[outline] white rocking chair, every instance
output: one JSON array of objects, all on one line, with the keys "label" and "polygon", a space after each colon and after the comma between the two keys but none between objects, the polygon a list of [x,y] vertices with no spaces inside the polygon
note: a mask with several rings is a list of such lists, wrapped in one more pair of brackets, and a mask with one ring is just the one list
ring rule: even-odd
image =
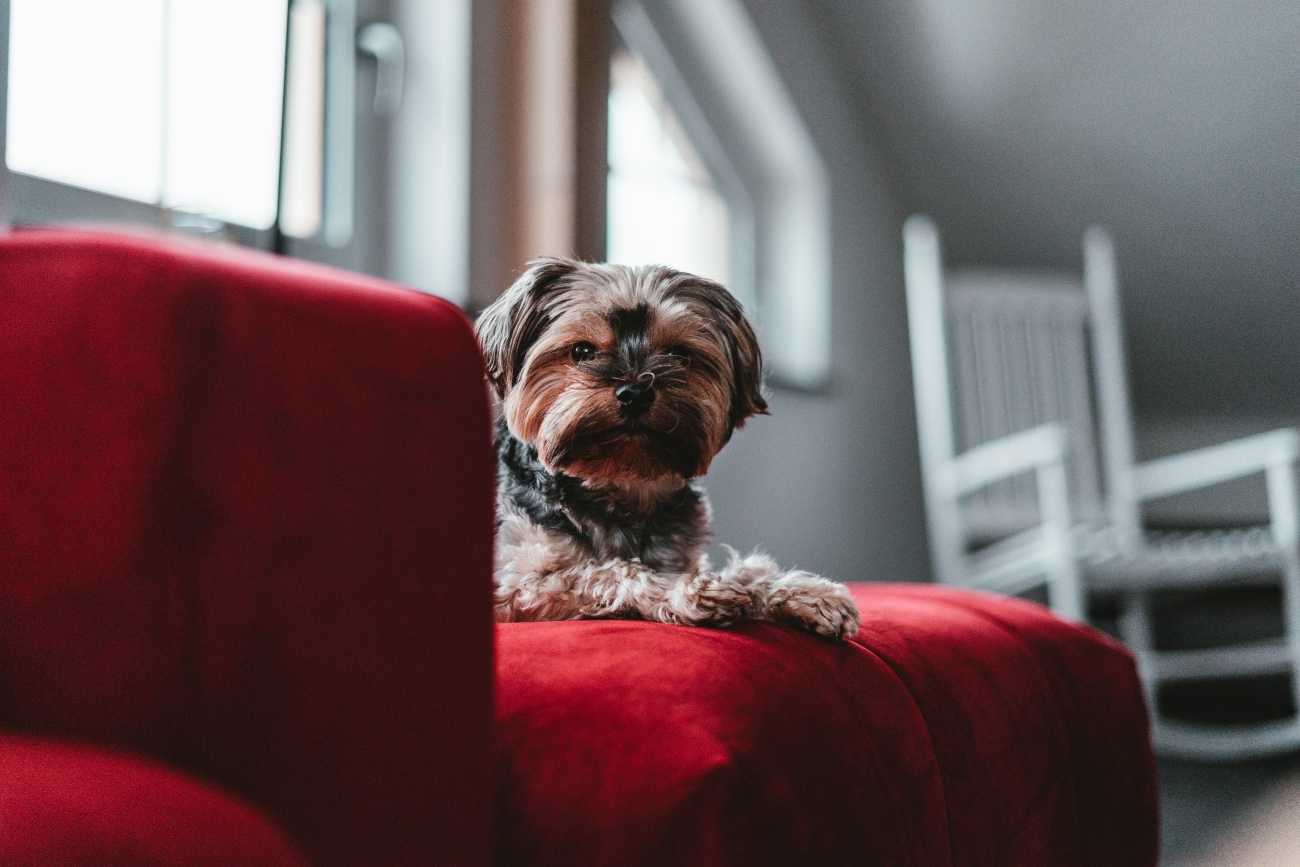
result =
[{"label": "white rocking chair", "polygon": [[[1122,594],[1121,635],[1136,655],[1152,711],[1153,738],[1158,751],[1186,757],[1227,759],[1270,754],[1300,747],[1300,715],[1257,725],[1209,726],[1167,719],[1158,711],[1157,690],[1165,682],[1290,673],[1294,708],[1300,708],[1300,526],[1293,466],[1300,454],[1300,434],[1287,428],[1141,464],[1135,464],[1113,249],[1107,233],[1093,227],[1084,236],[1084,279],[1021,272],[976,270],[944,274],[936,229],[928,219],[914,216],[904,226],[905,275],[921,459],[934,572],[944,582],[1018,594],[1045,585],[1050,606],[1063,616],[1083,620],[1090,591]],[[1146,592],[1276,580],[1281,579],[1285,638],[1203,650],[1163,651],[1154,648]],[[1255,474],[1265,476],[1270,520],[1266,526],[1181,532],[1145,532],[1140,517],[1140,503]],[[1092,416],[1095,404],[1100,423],[1100,444]]]}]

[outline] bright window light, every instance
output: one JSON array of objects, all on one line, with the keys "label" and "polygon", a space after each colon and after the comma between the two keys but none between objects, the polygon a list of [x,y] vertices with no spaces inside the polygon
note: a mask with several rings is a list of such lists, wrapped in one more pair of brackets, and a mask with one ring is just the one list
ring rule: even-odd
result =
[{"label": "bright window light", "polygon": [[287,13],[285,0],[11,0],[10,51],[6,160],[11,170],[121,197],[210,215],[227,222],[266,230],[276,221]]},{"label": "bright window light", "polygon": [[170,0],[165,155],[163,205],[189,210],[209,211],[224,221],[265,230],[275,222],[278,187],[287,12],[284,0]]},{"label": "bright window light", "polygon": [[[614,0],[613,17],[622,43],[646,62],[704,156],[730,209],[733,277],[757,324],[770,370],[783,385],[814,388],[825,385],[830,369],[831,292],[830,195],[827,171],[819,151],[742,0]],[[618,182],[611,178],[611,256],[621,254],[624,240],[642,220],[648,232],[683,234],[648,213],[651,189],[644,198],[616,202]],[[618,136],[619,119],[611,120],[611,138]],[[667,119],[664,130],[681,147]],[[611,99],[611,115],[618,114],[617,100]]]},{"label": "bright window light", "polygon": [[14,171],[139,201],[158,202],[161,192],[164,0],[11,0],[6,163]]},{"label": "bright window light", "polygon": [[631,53],[621,52],[614,57],[609,105],[609,148],[607,260],[628,265],[662,264],[727,283],[729,276],[729,210],[661,94],[658,86],[645,65]]}]

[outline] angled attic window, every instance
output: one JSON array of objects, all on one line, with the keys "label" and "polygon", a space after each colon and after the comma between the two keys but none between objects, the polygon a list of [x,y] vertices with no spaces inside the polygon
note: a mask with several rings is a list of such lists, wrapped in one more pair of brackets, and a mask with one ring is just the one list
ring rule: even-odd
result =
[{"label": "angled attic window", "polygon": [[730,213],[727,205],[674,113],[663,99],[659,85],[643,62],[629,52],[619,51],[612,60],[609,104],[608,261],[631,265],[662,264],[704,276],[727,285],[730,281]]}]

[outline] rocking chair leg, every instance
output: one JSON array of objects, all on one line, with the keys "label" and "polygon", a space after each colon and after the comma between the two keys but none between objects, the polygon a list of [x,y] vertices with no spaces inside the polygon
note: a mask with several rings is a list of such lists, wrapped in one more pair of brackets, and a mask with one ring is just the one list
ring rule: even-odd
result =
[{"label": "rocking chair leg", "polygon": [[1134,592],[1126,597],[1119,623],[1121,638],[1135,656],[1152,721],[1153,732],[1161,726],[1158,708],[1156,674],[1153,656],[1154,648],[1147,594]]},{"label": "rocking chair leg", "polygon": [[1051,462],[1038,467],[1036,474],[1044,534],[1051,542],[1047,577],[1050,606],[1058,615],[1078,621],[1086,620],[1087,612],[1072,541],[1072,525],[1065,462]]},{"label": "rocking chair leg", "polygon": [[1293,550],[1288,557],[1283,569],[1282,582],[1282,599],[1285,622],[1287,645],[1291,661],[1291,683],[1293,702],[1297,719],[1300,722],[1300,559]]},{"label": "rocking chair leg", "polygon": [[1266,469],[1266,481],[1269,501],[1272,534],[1285,556],[1282,572],[1282,599],[1287,645],[1291,662],[1291,683],[1296,722],[1300,725],[1300,504],[1297,500],[1295,468],[1288,458],[1276,462]]}]

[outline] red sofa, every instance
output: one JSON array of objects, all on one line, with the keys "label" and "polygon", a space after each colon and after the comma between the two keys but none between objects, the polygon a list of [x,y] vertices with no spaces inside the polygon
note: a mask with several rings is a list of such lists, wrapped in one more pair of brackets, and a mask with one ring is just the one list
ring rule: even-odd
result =
[{"label": "red sofa", "polygon": [[22,231],[0,238],[0,865],[97,865],[486,865],[492,858],[490,570],[494,466],[478,348],[463,316],[447,303],[371,279],[271,256],[179,242],[80,232]]},{"label": "red sofa", "polygon": [[633,622],[525,623],[497,627],[501,863],[515,865],[746,865],[911,865],[941,867],[1154,867],[1158,859],[1156,784],[1146,714],[1132,659],[1122,648],[1088,628],[1064,623],[1036,604],[930,585],[856,585],[852,587],[864,619],[857,638],[838,645],[763,623],[716,631]]},{"label": "red sofa", "polygon": [[1155,865],[1156,790],[1144,708],[1131,658],[1112,641],[1030,604],[929,586],[857,585],[864,626],[854,641],[836,645],[764,623],[714,630],[629,622],[509,624],[496,629],[496,741],[491,740],[493,639],[489,617],[492,473],[485,391],[476,347],[464,318],[446,303],[373,280],[253,253],[94,233],[21,232],[0,240],[0,865],[644,864],[649,865]]}]

